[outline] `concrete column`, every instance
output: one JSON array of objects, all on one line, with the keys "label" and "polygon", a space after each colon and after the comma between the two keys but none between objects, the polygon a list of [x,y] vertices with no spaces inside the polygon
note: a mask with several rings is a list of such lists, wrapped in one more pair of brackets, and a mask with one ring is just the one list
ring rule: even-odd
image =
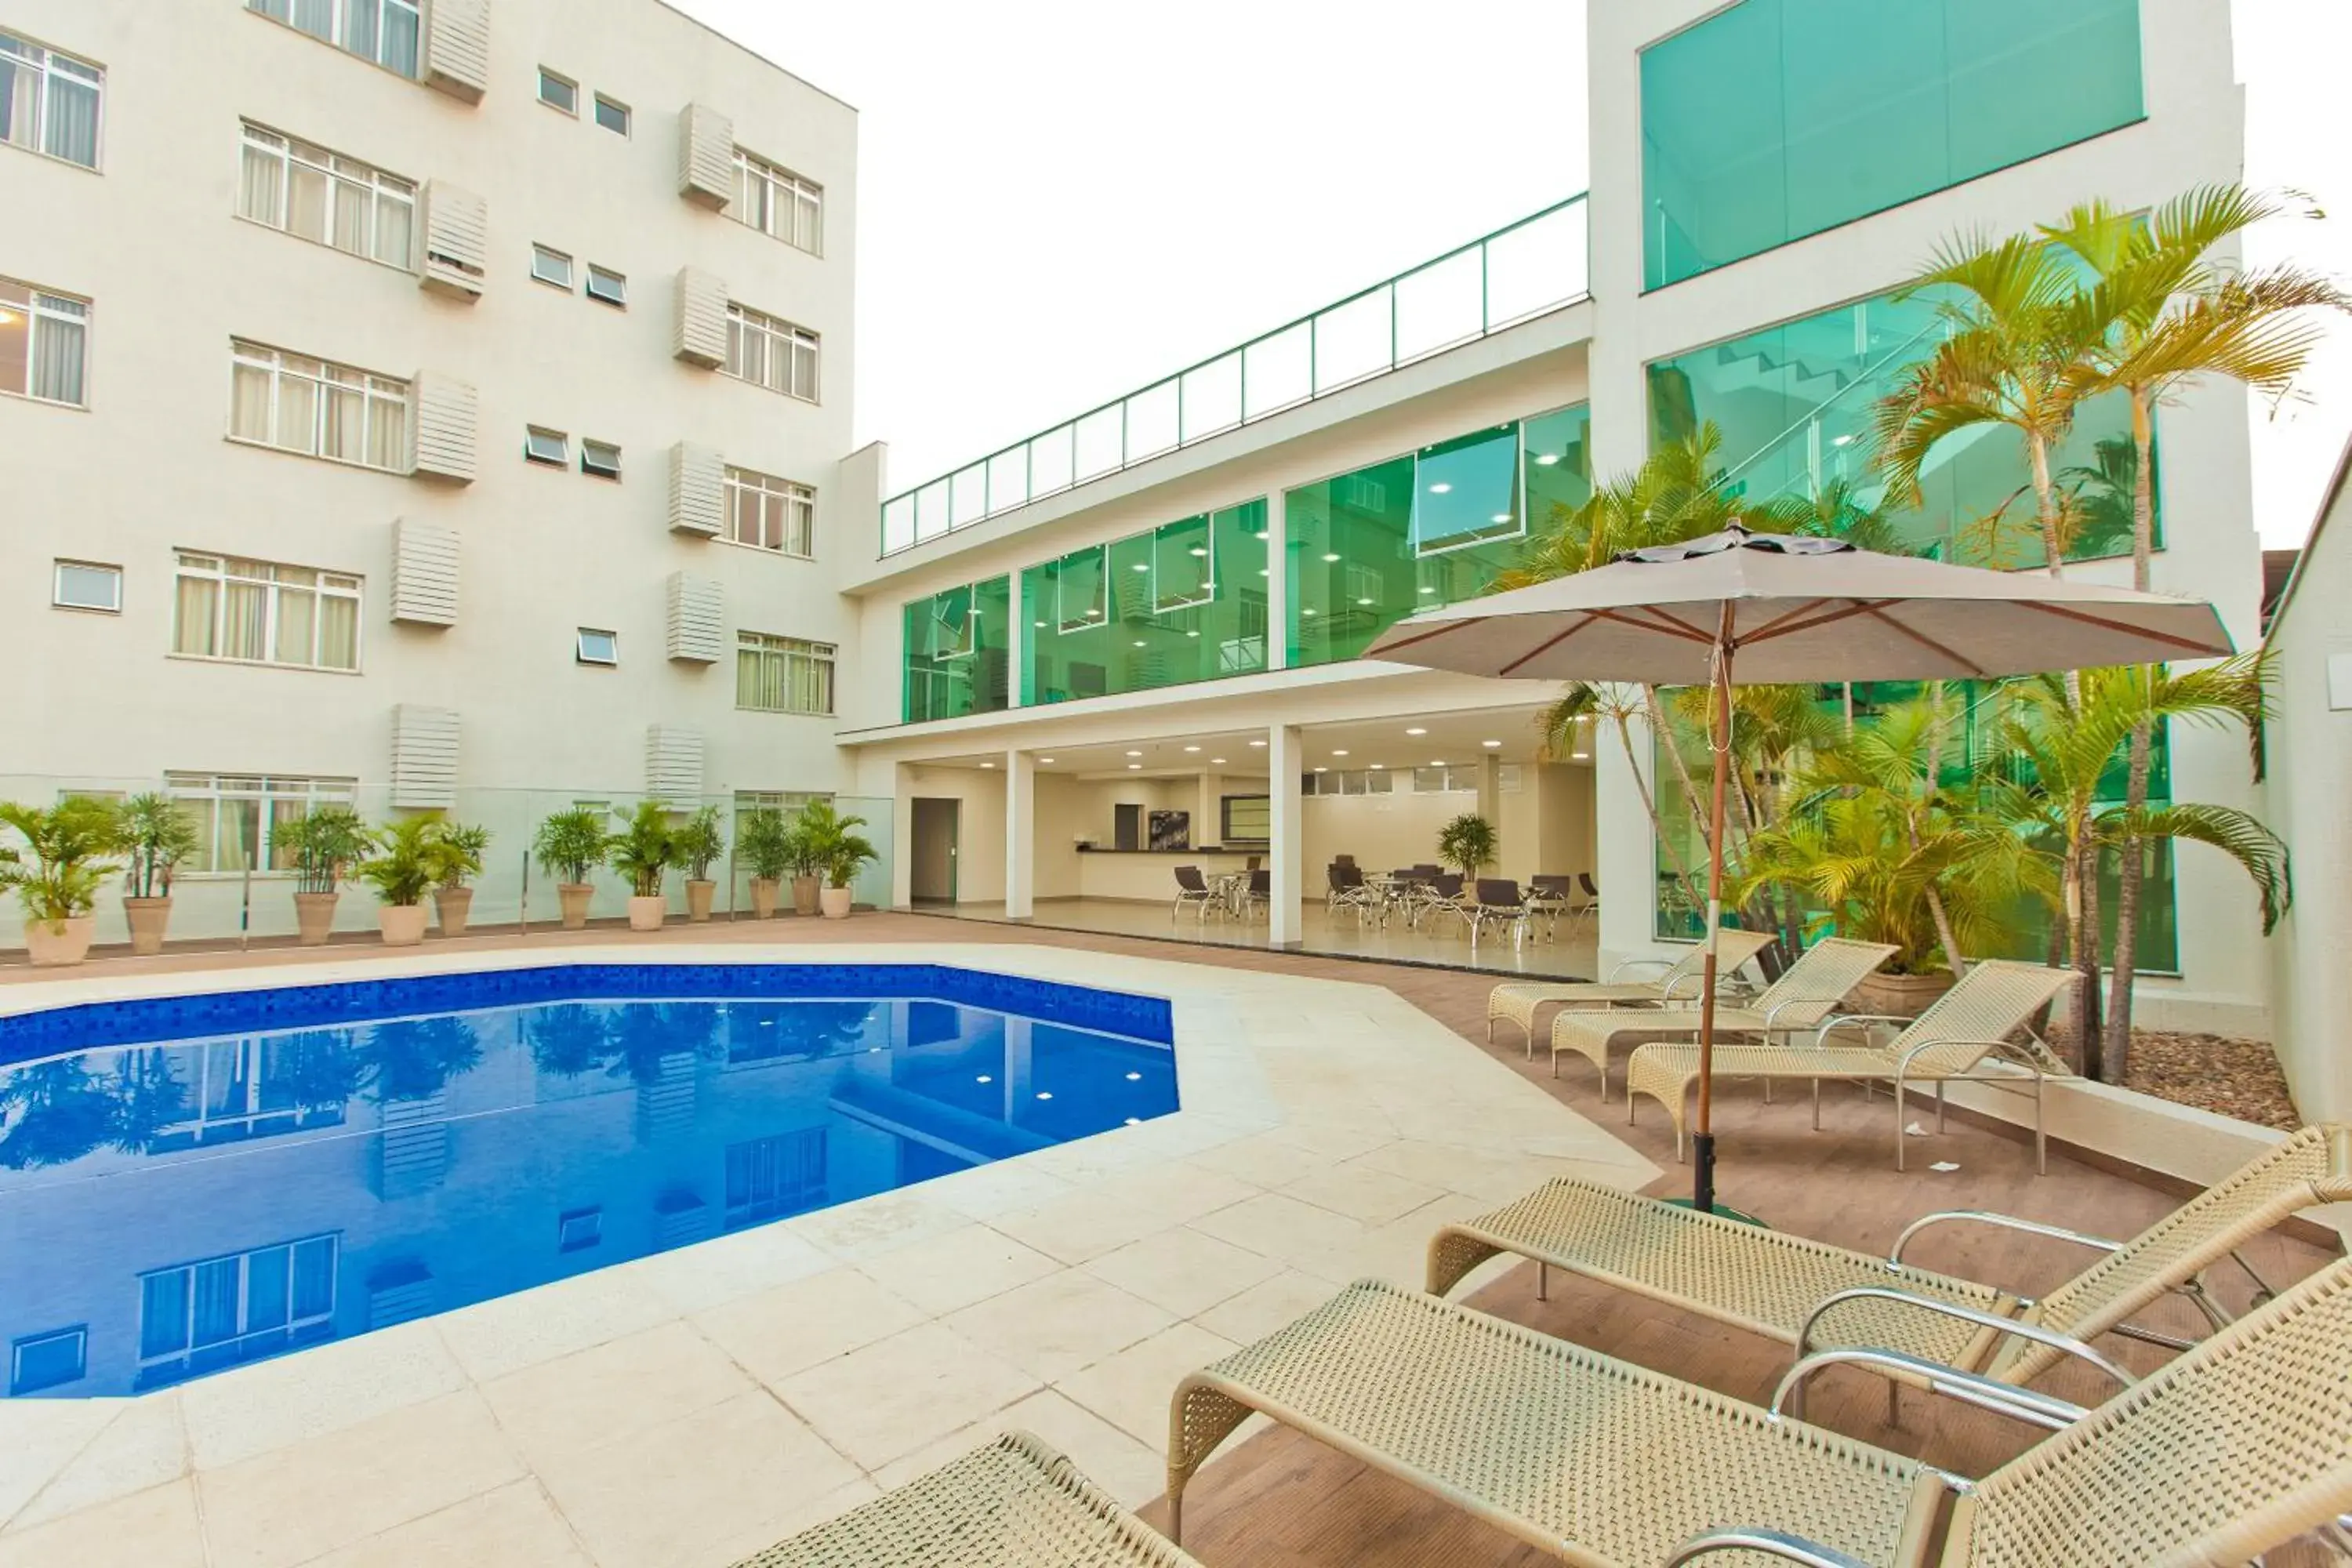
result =
[{"label": "concrete column", "polygon": [[1028,920],[1034,915],[1034,754],[1029,752],[1012,749],[1005,753],[1005,910],[1008,920]]},{"label": "concrete column", "polygon": [[907,763],[894,763],[891,873],[891,901],[894,908],[905,909],[911,904],[912,826],[912,799],[915,784],[915,770]]},{"label": "concrete column", "polygon": [[[1500,794],[1500,761],[1493,753],[1482,755],[1477,785],[1477,814],[1496,827],[1499,836],[1502,826]],[[1512,852],[1507,847],[1505,854]]]},{"label": "concrete column", "polygon": [[1013,709],[1025,706],[1024,696],[1025,674],[1031,669],[1034,629],[1023,601],[1023,574],[1017,569],[1012,573],[1007,647],[1007,702]]},{"label": "concrete column", "polygon": [[1190,841],[1195,848],[1220,842],[1222,834],[1221,807],[1223,789],[1223,774],[1204,769],[1198,777],[1195,812]]},{"label": "concrete column", "polygon": [[1270,872],[1269,942],[1276,946],[1297,946],[1303,942],[1303,830],[1300,786],[1304,758],[1301,732],[1297,727],[1275,726],[1268,731]]},{"label": "concrete column", "polygon": [[1265,581],[1267,596],[1266,635],[1267,642],[1265,668],[1271,671],[1287,668],[1287,631],[1289,625],[1288,552],[1286,534],[1286,516],[1284,491],[1276,486],[1267,497],[1267,576]]}]

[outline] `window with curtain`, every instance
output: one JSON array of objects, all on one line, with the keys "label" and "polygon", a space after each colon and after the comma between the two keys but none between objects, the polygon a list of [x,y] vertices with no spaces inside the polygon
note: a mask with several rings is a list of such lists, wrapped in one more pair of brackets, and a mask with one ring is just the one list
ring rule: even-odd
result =
[{"label": "window with curtain", "polygon": [[420,0],[247,0],[248,10],[266,16],[407,78],[417,76],[421,26]]},{"label": "window with curtain", "polygon": [[178,554],[174,602],[173,652],[183,656],[355,672],[359,666],[361,578],[309,568],[184,552]]},{"label": "window with curtain", "polygon": [[72,406],[86,406],[85,373],[90,306],[87,300],[51,293],[24,283],[0,278],[0,392]]},{"label": "window with curtain", "polygon": [[807,559],[813,554],[814,490],[785,479],[730,466],[724,470],[723,497],[726,522],[723,537],[738,543]]},{"label": "window with curtain", "polygon": [[243,125],[242,168],[237,206],[238,216],[307,239],[404,269],[409,269],[416,205],[416,184],[361,162],[249,122]]},{"label": "window with curtain", "polygon": [[231,438],[394,472],[404,472],[408,465],[407,382],[234,340]]},{"label": "window with curtain", "polygon": [[100,68],[10,35],[0,33],[0,142],[53,156],[95,170],[98,166],[103,72]]},{"label": "window with curtain", "polygon": [[738,147],[733,154],[736,177],[735,199],[727,207],[729,216],[775,238],[814,254],[821,254],[823,187]]},{"label": "window with curtain", "polygon": [[197,875],[291,870],[292,857],[278,842],[284,829],[317,805],[352,805],[357,784],[352,779],[167,773],[164,789],[197,831],[197,849],[182,862],[181,873]]},{"label": "window with curtain", "polygon": [[813,402],[818,400],[818,333],[731,302],[729,308],[729,342],[723,373],[778,393]]},{"label": "window with curtain", "polygon": [[340,1237],[331,1233],[150,1272],[140,1276],[140,1385],[145,1388],[331,1336]]},{"label": "window with curtain", "polygon": [[737,707],[743,710],[830,717],[835,711],[835,646],[798,638],[746,631],[739,633]]}]

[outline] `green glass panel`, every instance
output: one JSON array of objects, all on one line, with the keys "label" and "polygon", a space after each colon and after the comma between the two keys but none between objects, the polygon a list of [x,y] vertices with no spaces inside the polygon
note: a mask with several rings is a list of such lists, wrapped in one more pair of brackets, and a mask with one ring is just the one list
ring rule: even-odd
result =
[{"label": "green glass panel", "polygon": [[1526,420],[1523,426],[1523,478],[1524,505],[1530,534],[1538,538],[1556,529],[1591,500],[1592,489],[1590,406],[1580,405]]},{"label": "green glass panel", "polygon": [[1023,675],[1023,702],[1039,704],[1154,689],[1260,670],[1266,665],[1266,505],[1260,500],[1181,520],[1027,569],[1020,576],[1030,656]]},{"label": "green glass panel", "polygon": [[904,673],[901,712],[905,722],[915,722],[1004,710],[1009,700],[1010,578],[998,577],[910,602],[904,608]]},{"label": "green glass panel", "polygon": [[1476,432],[1422,449],[1416,458],[1416,483],[1412,486],[1414,548],[1421,557],[1494,539],[1517,539],[1526,531],[1519,511],[1517,486],[1518,435],[1516,424]]},{"label": "green glass panel", "polygon": [[2137,121],[2142,111],[2137,0],[1744,0],[1643,50],[1641,65],[1645,288],[1660,287]]}]

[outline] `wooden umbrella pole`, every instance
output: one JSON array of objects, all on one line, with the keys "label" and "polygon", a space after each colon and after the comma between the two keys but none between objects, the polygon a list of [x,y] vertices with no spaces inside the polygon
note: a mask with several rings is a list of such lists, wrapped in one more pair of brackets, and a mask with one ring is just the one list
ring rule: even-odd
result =
[{"label": "wooden umbrella pole", "polygon": [[1719,937],[1725,853],[1727,768],[1731,739],[1731,689],[1734,606],[1727,602],[1723,607],[1711,673],[1712,697],[1709,734],[1712,766],[1708,887],[1702,977],[1698,1093],[1694,1137],[1694,1207],[1702,1214],[1714,1212],[1714,1140],[1711,1129],[1712,1070],[1717,995]]}]

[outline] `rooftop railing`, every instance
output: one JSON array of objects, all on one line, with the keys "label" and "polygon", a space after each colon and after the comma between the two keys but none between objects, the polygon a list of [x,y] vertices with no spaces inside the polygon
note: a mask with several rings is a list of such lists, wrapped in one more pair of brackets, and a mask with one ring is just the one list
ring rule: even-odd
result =
[{"label": "rooftop railing", "polygon": [[1589,290],[1588,225],[1582,193],[1143,388],[883,502],[879,552],[889,557],[1029,503],[1282,412],[1583,299]]}]

